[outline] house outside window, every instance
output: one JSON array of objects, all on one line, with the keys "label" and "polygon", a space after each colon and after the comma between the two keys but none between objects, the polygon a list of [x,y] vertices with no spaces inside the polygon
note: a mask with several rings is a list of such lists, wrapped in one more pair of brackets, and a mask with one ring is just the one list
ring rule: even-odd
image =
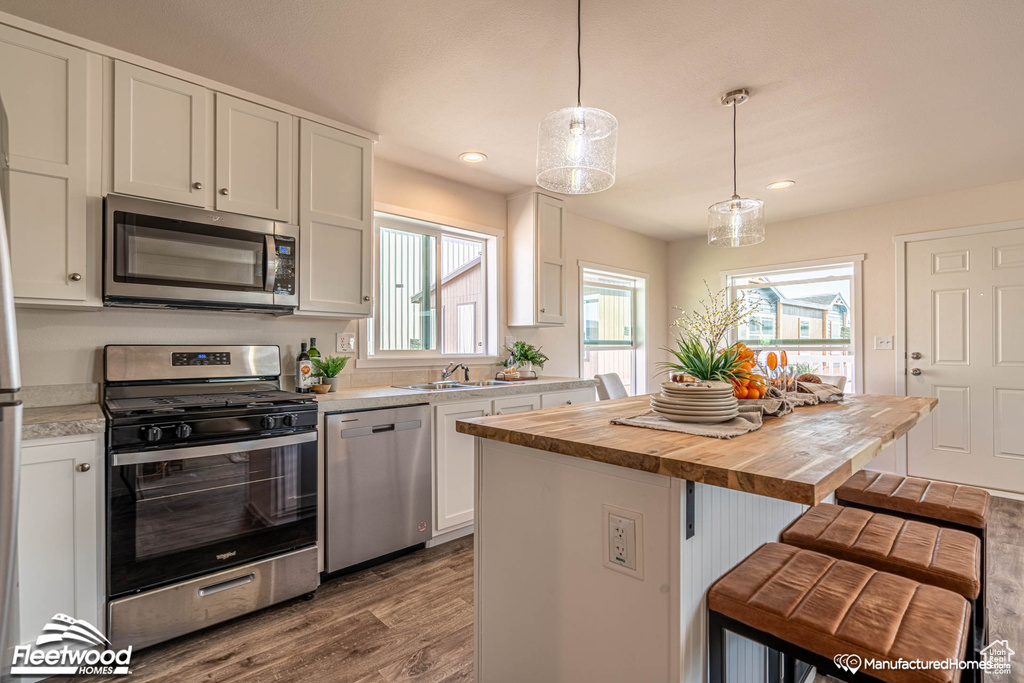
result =
[{"label": "house outside window", "polygon": [[646,276],[597,265],[581,267],[581,377],[591,378],[598,374],[617,373],[630,395],[646,392],[646,352],[644,343]]},{"label": "house outside window", "polygon": [[858,362],[860,352],[858,299],[862,256],[803,264],[790,264],[749,271],[722,273],[732,301],[739,296],[753,296],[758,304],[750,320],[736,329],[733,337],[760,352],[761,359],[769,352],[786,350],[791,370],[831,376],[839,375],[847,377],[847,391],[858,391],[862,384]]},{"label": "house outside window", "polygon": [[374,316],[366,322],[367,358],[423,358],[453,356],[494,355],[493,333],[495,309],[493,287],[489,285],[495,258],[494,237],[448,226],[386,214],[375,215],[375,237],[374,284],[376,291]]}]

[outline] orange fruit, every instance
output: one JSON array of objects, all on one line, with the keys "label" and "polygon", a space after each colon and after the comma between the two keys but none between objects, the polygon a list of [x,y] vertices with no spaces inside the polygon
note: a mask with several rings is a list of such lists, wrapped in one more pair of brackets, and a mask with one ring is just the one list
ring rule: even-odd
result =
[{"label": "orange fruit", "polygon": [[767,365],[769,369],[774,371],[778,366],[778,359],[775,352],[770,352],[767,357]]},{"label": "orange fruit", "polygon": [[783,367],[788,366],[788,361],[787,354],[785,350],[782,350],[780,356],[781,354],[781,364]]}]

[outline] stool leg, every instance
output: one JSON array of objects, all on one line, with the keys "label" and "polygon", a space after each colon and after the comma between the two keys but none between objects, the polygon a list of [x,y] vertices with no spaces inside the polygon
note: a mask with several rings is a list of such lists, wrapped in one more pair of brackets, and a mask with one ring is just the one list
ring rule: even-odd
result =
[{"label": "stool leg", "polygon": [[987,526],[980,531],[980,551],[981,555],[980,562],[981,579],[979,595],[975,602],[977,609],[975,613],[975,622],[978,640],[977,644],[979,648],[985,647],[988,641],[987,593]]},{"label": "stool leg", "polygon": [[784,683],[797,683],[796,668],[797,659],[791,655],[784,655],[783,660],[784,670],[783,679]]},{"label": "stool leg", "polygon": [[726,683],[725,629],[716,612],[709,610],[708,635],[709,679],[709,683]]},{"label": "stool leg", "polygon": [[781,683],[780,675],[781,671],[781,656],[779,651],[770,648],[766,648],[767,652],[767,679],[768,683]]}]

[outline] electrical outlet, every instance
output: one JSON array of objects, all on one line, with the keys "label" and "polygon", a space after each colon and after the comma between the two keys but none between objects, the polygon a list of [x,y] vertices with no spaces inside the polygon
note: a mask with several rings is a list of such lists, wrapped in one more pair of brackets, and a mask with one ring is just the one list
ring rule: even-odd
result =
[{"label": "electrical outlet", "polygon": [[605,553],[604,566],[639,579],[643,580],[643,515],[639,513],[607,505],[603,505],[604,521],[604,545]]},{"label": "electrical outlet", "polygon": [[355,334],[349,333],[338,333],[336,343],[336,351],[340,353],[354,353],[356,349]]},{"label": "electrical outlet", "polygon": [[874,350],[894,350],[894,341],[893,336],[874,336]]}]

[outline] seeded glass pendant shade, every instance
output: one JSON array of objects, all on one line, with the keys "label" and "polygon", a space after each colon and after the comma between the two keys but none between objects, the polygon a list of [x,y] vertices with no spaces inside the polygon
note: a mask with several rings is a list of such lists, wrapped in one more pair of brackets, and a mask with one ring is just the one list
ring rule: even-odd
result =
[{"label": "seeded glass pendant shade", "polygon": [[749,95],[745,89],[728,92],[722,99],[722,105],[733,107],[733,167],[734,193],[730,199],[711,205],[708,210],[708,245],[719,247],[739,247],[757,244],[765,240],[764,202],[758,199],[741,198],[736,191],[736,108],[748,99]]},{"label": "seeded glass pendant shade", "polygon": [[577,52],[578,72],[577,105],[556,110],[545,116],[540,123],[537,159],[537,185],[560,194],[589,194],[606,190],[615,183],[618,120],[605,110],[584,106],[580,103],[581,81],[581,0],[578,0],[578,33]]}]

